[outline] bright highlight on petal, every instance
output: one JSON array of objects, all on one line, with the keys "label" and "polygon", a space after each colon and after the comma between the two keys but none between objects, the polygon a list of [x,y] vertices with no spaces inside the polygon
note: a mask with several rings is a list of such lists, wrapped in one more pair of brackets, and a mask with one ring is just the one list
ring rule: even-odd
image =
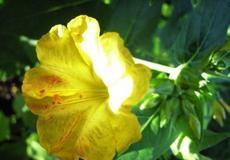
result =
[{"label": "bright highlight on petal", "polygon": [[[131,77],[127,77],[120,79],[117,83],[113,84],[112,84],[108,87],[109,91],[109,105],[112,111],[115,113],[119,110],[119,107],[121,107],[123,102],[131,95],[133,87],[133,81]],[[122,92],[121,90],[122,88]]]},{"label": "bright highlight on petal", "polygon": [[58,36],[61,37],[63,36],[62,26],[60,24],[58,27]]},{"label": "bright highlight on petal", "polygon": [[138,141],[141,137],[139,124],[136,117],[130,110],[131,106],[140,101],[147,92],[151,73],[147,67],[139,64],[135,64],[129,50],[124,46],[124,42],[117,33],[106,33],[100,36],[99,34],[100,30],[97,20],[87,16],[78,16],[69,22],[67,26],[57,25],[51,28],[51,30],[38,41],[36,50],[40,65],[30,70],[25,74],[22,89],[26,102],[32,112],[38,115],[37,128],[41,145],[51,153],[62,159],[69,160],[75,159],[96,160],[111,160],[117,152],[121,152],[128,148],[129,145]]}]

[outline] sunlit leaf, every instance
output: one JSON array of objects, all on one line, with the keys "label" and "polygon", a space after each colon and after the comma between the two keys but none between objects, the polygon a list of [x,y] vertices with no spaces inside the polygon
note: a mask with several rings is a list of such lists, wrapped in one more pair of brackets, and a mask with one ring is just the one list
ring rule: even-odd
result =
[{"label": "sunlit leaf", "polygon": [[171,148],[173,152],[177,157],[185,159],[193,160],[200,159],[204,159],[208,158],[201,155],[200,152],[201,151],[210,147],[217,144],[218,143],[229,137],[230,135],[229,133],[217,133],[210,131],[205,131],[200,140],[196,140],[184,135],[185,134],[181,134],[178,137],[171,146]]}]

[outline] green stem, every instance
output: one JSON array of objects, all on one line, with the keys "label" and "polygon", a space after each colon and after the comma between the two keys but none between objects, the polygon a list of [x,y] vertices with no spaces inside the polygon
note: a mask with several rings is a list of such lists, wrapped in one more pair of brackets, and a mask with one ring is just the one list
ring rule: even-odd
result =
[{"label": "green stem", "polygon": [[152,121],[155,116],[157,115],[160,110],[159,106],[157,109],[148,119],[142,126],[141,128],[141,132],[143,132],[146,128]]},{"label": "green stem", "polygon": [[155,70],[157,71],[166,73],[171,74],[175,72],[176,68],[171,67],[163,65],[156,63],[151,62],[136,58],[133,58],[136,64],[137,63],[142,64],[150,68],[150,69]]}]

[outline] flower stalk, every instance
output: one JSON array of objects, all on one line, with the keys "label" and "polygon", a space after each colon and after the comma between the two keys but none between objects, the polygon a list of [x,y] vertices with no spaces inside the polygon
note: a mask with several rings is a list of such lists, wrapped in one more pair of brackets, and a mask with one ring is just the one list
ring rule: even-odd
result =
[{"label": "flower stalk", "polygon": [[137,63],[142,64],[153,70],[166,73],[171,74],[175,72],[176,68],[171,67],[156,63],[152,62],[151,62],[137,58],[133,58],[136,64]]}]

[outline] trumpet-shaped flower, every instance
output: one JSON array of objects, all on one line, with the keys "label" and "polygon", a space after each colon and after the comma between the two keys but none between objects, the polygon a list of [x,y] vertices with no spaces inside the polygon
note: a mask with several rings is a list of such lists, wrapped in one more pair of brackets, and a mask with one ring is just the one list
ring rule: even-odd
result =
[{"label": "trumpet-shaped flower", "polygon": [[111,160],[116,153],[124,151],[131,144],[139,140],[141,137],[139,124],[135,115],[131,113],[131,106],[137,103],[144,96],[147,91],[151,74],[148,68],[140,64],[135,64],[129,51],[124,45],[123,41],[117,33],[106,33],[100,36],[98,22],[93,18],[85,16],[78,16],[69,22],[67,26],[59,25],[52,27],[50,31],[39,40],[36,49],[37,55],[40,65],[29,70],[25,75],[22,88],[26,103],[32,112],[38,115],[37,125],[37,129],[41,145],[51,153],[62,159],[67,160],[77,159],[81,158],[87,160]]}]

